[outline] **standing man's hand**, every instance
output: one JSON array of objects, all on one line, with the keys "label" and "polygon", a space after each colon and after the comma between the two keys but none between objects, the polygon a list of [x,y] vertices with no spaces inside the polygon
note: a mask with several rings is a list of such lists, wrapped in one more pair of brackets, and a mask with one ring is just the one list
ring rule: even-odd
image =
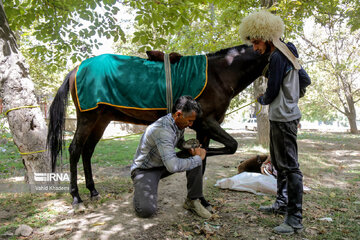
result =
[{"label": "standing man's hand", "polygon": [[263,99],[262,99],[264,95],[265,94],[260,94],[256,99],[256,101],[260,104],[265,105],[263,103]]},{"label": "standing man's hand", "polygon": [[271,159],[270,155],[269,155],[266,160],[262,163],[260,170],[261,170],[261,173],[266,175],[265,170],[267,164],[271,162]]},{"label": "standing man's hand", "polygon": [[255,98],[258,99],[264,95],[265,94],[261,94],[257,96],[259,97]]}]

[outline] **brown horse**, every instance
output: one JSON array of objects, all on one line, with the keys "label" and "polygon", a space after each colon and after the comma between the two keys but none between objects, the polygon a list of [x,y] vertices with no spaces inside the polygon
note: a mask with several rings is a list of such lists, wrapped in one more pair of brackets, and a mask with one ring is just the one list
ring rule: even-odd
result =
[{"label": "brown horse", "polygon": [[[208,82],[203,92],[196,100],[201,104],[203,112],[202,116],[197,119],[192,128],[196,131],[198,140],[207,151],[207,156],[226,154],[232,154],[237,150],[238,142],[219,126],[224,119],[227,108],[228,109],[231,99],[238,94],[260,76],[267,62],[267,56],[262,56],[253,51],[252,47],[241,45],[232,48],[224,49],[214,53],[207,54],[208,60],[208,67],[207,72],[208,78]],[[166,110],[143,110],[129,109],[105,105],[100,105],[94,110],[82,112],[79,110],[76,95],[76,89],[74,85],[77,67],[66,76],[66,77],[61,87],[60,87],[50,108],[50,119],[47,142],[51,155],[53,172],[55,170],[57,157],[62,150],[64,122],[67,103],[68,93],[70,91],[77,110],[77,128],[73,139],[69,148],[70,158],[70,167],[71,177],[70,186],[73,199],[73,206],[76,207],[82,202],[78,192],[77,179],[77,164],[81,154],[83,163],[86,181],[86,187],[89,189],[91,198],[96,198],[99,194],[95,187],[92,175],[91,162],[91,158],[95,148],[110,121],[120,121],[137,124],[143,124],[148,125],[155,121],[159,118],[166,114]],[[208,148],[210,139],[222,143],[225,147],[217,148]]]}]

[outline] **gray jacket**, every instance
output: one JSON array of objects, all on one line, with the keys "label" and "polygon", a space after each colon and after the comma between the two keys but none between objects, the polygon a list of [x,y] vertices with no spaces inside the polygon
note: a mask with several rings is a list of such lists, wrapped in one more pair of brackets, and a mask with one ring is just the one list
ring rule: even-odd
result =
[{"label": "gray jacket", "polygon": [[269,108],[269,120],[274,121],[283,122],[287,122],[301,118],[301,114],[300,110],[298,106],[299,94],[299,77],[298,70],[291,68],[286,74],[280,87],[279,93],[275,99],[270,103]]},{"label": "gray jacket", "polygon": [[148,169],[165,166],[168,171],[172,173],[190,170],[201,165],[202,161],[201,157],[197,155],[187,158],[178,158],[176,154],[175,148],[178,147],[180,148],[184,139],[184,130],[180,130],[175,123],[171,113],[169,113],[148,126],[140,141],[140,143],[135,154],[133,162],[131,166],[131,172],[138,168],[141,169]]}]

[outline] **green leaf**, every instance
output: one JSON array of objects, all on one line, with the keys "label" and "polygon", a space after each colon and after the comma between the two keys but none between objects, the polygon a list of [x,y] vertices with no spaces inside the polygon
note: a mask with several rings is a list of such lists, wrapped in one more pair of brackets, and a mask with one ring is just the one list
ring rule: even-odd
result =
[{"label": "green leaf", "polygon": [[70,59],[71,59],[74,64],[77,60],[76,55],[72,55]]},{"label": "green leaf", "polygon": [[120,10],[120,9],[114,6],[113,6],[111,10],[112,14],[116,15]]}]

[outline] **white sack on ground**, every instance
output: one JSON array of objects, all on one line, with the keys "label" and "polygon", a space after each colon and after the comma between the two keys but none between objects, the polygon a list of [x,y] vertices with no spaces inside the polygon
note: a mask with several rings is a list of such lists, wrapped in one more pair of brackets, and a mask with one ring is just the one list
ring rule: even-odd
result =
[{"label": "white sack on ground", "polygon": [[216,182],[215,186],[219,187],[223,189],[228,189],[240,191],[244,191],[252,193],[259,195],[265,194],[269,194],[276,195],[277,189],[277,179],[273,176],[264,175],[259,173],[247,172],[243,172],[230,178],[221,179]]}]

